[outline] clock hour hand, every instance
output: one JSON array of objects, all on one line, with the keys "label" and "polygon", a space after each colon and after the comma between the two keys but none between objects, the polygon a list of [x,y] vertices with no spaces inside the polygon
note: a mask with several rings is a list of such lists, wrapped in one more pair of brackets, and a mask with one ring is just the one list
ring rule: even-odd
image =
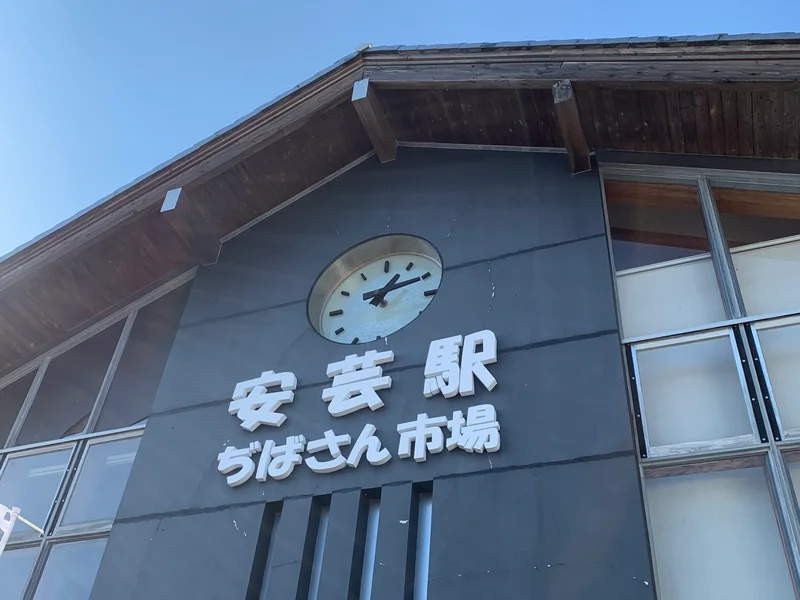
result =
[{"label": "clock hour hand", "polygon": [[395,274],[389,281],[387,284],[378,289],[367,292],[363,294],[363,300],[367,300],[371,298],[379,297],[382,301],[382,297],[385,293],[388,290],[396,283],[400,276],[399,274]]},{"label": "clock hour hand", "polygon": [[415,283],[421,280],[420,276],[411,279],[385,286],[382,290],[377,290],[373,292],[368,292],[363,295],[363,300],[373,299],[370,303],[376,306],[380,304],[388,293]]}]

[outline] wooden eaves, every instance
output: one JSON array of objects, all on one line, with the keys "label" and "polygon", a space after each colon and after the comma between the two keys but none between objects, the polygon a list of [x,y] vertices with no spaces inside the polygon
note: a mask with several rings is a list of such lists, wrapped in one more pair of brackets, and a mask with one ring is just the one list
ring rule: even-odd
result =
[{"label": "wooden eaves", "polygon": [[[215,259],[217,246],[251,224],[378,150],[382,159],[390,160],[395,145],[432,144],[559,148],[600,149],[797,159],[800,142],[800,34],[555,41],[418,47],[372,48],[347,57],[301,85],[9,255],[0,261],[0,376],[178,274]],[[551,87],[566,79],[574,93],[568,125],[557,112]],[[177,212],[160,210],[168,191],[181,189],[183,203]],[[368,78],[367,96],[353,98],[354,84]]]}]

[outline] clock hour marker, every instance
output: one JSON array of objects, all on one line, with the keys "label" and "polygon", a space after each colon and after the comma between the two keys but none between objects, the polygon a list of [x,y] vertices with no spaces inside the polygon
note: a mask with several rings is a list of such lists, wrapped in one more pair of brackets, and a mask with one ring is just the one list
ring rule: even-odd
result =
[{"label": "clock hour marker", "polygon": [[353,338],[353,339],[351,343],[353,344],[357,344],[359,342],[359,338],[357,337]]},{"label": "clock hour marker", "polygon": [[342,296],[348,296],[351,294],[348,292],[343,290],[340,292]]},{"label": "clock hour marker", "polygon": [[374,339],[378,340],[382,338],[381,337],[380,335],[376,335],[376,338]]},{"label": "clock hour marker", "polygon": [[338,316],[343,314],[343,310],[342,309],[338,309],[329,312],[329,316]]},{"label": "clock hour marker", "polygon": [[406,267],[405,270],[408,271],[412,268],[414,263],[413,262],[409,262]]},{"label": "clock hour marker", "polygon": [[384,273],[388,273],[390,266],[390,261],[386,260],[384,263]]},{"label": "clock hour marker", "polygon": [[424,280],[430,277],[431,275],[431,273],[429,272],[427,272],[421,276],[421,279]]},{"label": "clock hour marker", "polygon": [[431,289],[433,290],[428,290],[424,292],[424,296],[427,297],[435,295],[437,293],[438,289]]},{"label": "clock hour marker", "polygon": [[335,332],[336,335],[338,335],[344,332],[344,327],[339,327]]},{"label": "clock hour marker", "polygon": [[367,279],[367,277],[362,273],[364,272],[360,273],[360,275],[363,281],[366,281]]}]

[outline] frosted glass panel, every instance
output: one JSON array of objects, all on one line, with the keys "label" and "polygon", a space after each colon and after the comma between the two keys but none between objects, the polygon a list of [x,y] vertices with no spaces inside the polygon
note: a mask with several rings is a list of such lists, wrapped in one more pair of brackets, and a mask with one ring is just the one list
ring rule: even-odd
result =
[{"label": "frosted glass panel", "polygon": [[763,468],[748,469],[651,479],[646,484],[652,542],[661,600],[716,600],[791,599],[794,595]]},{"label": "frosted glass panel", "polygon": [[766,314],[800,309],[800,241],[733,253],[732,257],[748,315]]},{"label": "frosted glass panel", "polygon": [[726,318],[711,259],[706,259],[681,263],[620,275],[616,278],[623,333],[623,337],[636,337],[683,329],[721,321]]},{"label": "frosted glass panel", "polygon": [[764,365],[768,374],[774,397],[784,429],[800,428],[800,360],[800,325],[789,326],[758,330],[758,335],[764,359]]},{"label": "frosted glass panel", "polygon": [[644,412],[651,446],[658,446],[720,439],[753,433],[741,385],[735,358],[729,337],[727,336],[638,351],[637,357]]}]

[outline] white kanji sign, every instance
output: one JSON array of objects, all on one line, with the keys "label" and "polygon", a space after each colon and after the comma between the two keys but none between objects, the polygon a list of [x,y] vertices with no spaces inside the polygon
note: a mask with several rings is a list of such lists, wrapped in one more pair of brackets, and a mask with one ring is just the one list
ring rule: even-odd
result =
[{"label": "white kanji sign", "polygon": [[489,330],[483,330],[468,335],[462,339],[460,335],[433,341],[430,345],[424,371],[425,380],[424,395],[429,398],[441,392],[446,399],[456,395],[469,396],[475,393],[474,377],[478,378],[489,392],[496,386],[497,381],[485,366],[497,362],[497,342],[495,334]]},{"label": "white kanji sign", "polygon": [[400,435],[398,454],[401,458],[407,458],[411,456],[411,445],[415,446],[413,455],[415,462],[424,462],[427,457],[427,452],[434,454],[442,451],[445,446],[443,433],[441,427],[447,424],[447,417],[428,417],[427,413],[418,414],[416,421],[398,424],[397,431]]},{"label": "white kanji sign", "polygon": [[333,377],[332,387],[324,389],[322,393],[322,398],[325,402],[329,402],[328,411],[333,417],[339,417],[347,415],[367,407],[374,411],[385,405],[376,392],[391,387],[391,376],[383,376],[383,370],[379,365],[393,361],[394,355],[393,351],[378,352],[374,349],[365,353],[363,357],[356,355],[349,355],[342,361],[329,364],[327,370],[327,377]]},{"label": "white kanji sign", "polygon": [[496,416],[496,411],[493,405],[486,404],[469,407],[466,420],[464,420],[462,411],[455,411],[451,420],[446,421],[451,434],[446,443],[447,450],[452,450],[457,447],[469,452],[496,452],[500,447],[500,426]]},{"label": "white kanji sign", "polygon": [[[258,378],[238,383],[235,388],[228,411],[232,415],[237,415],[242,422],[241,427],[251,432],[262,424],[278,427],[286,420],[286,416],[280,413],[275,412],[281,404],[292,402],[297,384],[297,379],[295,375],[289,372],[279,373],[272,371],[266,371]],[[280,386],[281,391],[268,391],[270,387]]]},{"label": "white kanji sign", "polygon": [[[238,449],[232,446],[226,447],[224,451],[218,455],[218,470],[222,473],[228,475],[227,482],[230,487],[236,487],[248,481],[255,472],[257,481],[265,482],[269,476],[278,481],[290,476],[296,466],[302,464],[303,460],[301,453],[305,450],[306,442],[304,435],[287,436],[285,445],[276,446],[274,441],[268,440],[262,445],[260,441],[251,442],[247,448]],[[261,453],[257,468],[253,456]],[[233,471],[237,471],[229,475]]]}]

